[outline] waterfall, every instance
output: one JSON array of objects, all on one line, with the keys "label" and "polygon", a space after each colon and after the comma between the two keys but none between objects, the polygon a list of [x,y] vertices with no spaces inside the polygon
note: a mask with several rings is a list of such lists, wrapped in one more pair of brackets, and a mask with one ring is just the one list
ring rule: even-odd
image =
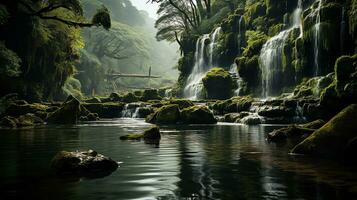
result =
[{"label": "waterfall", "polygon": [[319,49],[320,31],[321,17],[320,12],[322,4],[322,0],[319,0],[319,3],[317,9],[315,10],[316,18],[315,26],[314,45],[314,63],[315,65],[314,76],[318,76],[320,74],[319,57],[320,57],[319,52],[320,54]]},{"label": "waterfall", "polygon": [[236,90],[235,89],[234,94],[235,96],[239,96],[241,92],[240,92],[241,90],[243,81],[239,75],[238,68],[237,70],[237,66],[236,64],[232,64],[230,68],[230,71],[229,71],[233,79],[236,79],[237,85],[238,86]]},{"label": "waterfall", "polygon": [[300,28],[300,38],[302,34],[302,23],[301,19],[302,7],[302,0],[299,0],[297,7],[293,13],[293,25],[289,29],[282,31],[277,35],[268,40],[263,46],[260,54],[259,61],[261,71],[262,87],[262,97],[266,98],[272,95],[273,85],[280,82],[279,72],[283,64],[281,59],[285,42],[291,31],[292,31],[296,28]]},{"label": "waterfall", "polygon": [[[204,77],[208,70],[212,68],[214,64],[214,49],[217,44],[217,40],[221,31],[221,27],[219,27],[210,35],[206,34],[199,38],[196,43],[195,58],[195,62],[192,71],[187,80],[186,85],[184,89],[184,96],[189,99],[193,99],[193,100],[197,99],[201,96],[202,86],[201,80]],[[208,39],[210,43],[209,45],[208,56],[205,55],[206,49],[206,45]],[[208,57],[208,63],[206,57]]]},{"label": "waterfall", "polygon": [[209,57],[210,61],[209,59],[209,66],[212,67],[213,67],[214,63],[214,58],[213,53],[214,55],[214,49],[216,45],[217,42],[216,41],[218,37],[221,32],[221,27],[217,27],[219,28],[216,28],[212,35],[211,40],[211,42],[209,46],[210,46]]},{"label": "waterfall", "polygon": [[139,113],[140,105],[135,103],[131,103],[133,104],[126,104],[123,109],[121,113],[121,117],[124,118],[137,118],[139,117]]},{"label": "waterfall", "polygon": [[239,20],[238,30],[237,43],[238,54],[239,56],[241,55],[242,41],[242,34],[244,34],[242,29],[242,25],[243,17],[242,15]]}]

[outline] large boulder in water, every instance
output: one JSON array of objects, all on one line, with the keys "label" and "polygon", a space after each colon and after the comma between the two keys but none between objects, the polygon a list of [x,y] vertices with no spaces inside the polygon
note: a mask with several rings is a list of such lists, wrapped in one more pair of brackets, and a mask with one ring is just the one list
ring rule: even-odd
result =
[{"label": "large boulder in water", "polygon": [[158,91],[159,90],[153,89],[146,89],[148,90],[144,90],[144,91],[141,98],[140,97],[141,101],[157,100],[161,100],[163,98],[159,96]]},{"label": "large boulder in water", "polygon": [[100,118],[117,118],[121,117],[121,113],[125,105],[124,103],[118,102],[109,102],[107,103],[87,103],[83,104],[83,108],[84,107],[88,110],[93,113],[97,113]]},{"label": "large boulder in water", "polygon": [[209,71],[208,71],[206,75],[202,80],[205,92],[206,92],[206,97],[209,99],[227,99],[231,97],[232,96],[233,84],[233,80],[229,72],[221,68],[213,68]]},{"label": "large boulder in water", "polygon": [[79,100],[73,97],[74,96],[69,96],[66,101],[62,104],[60,108],[49,114],[46,120],[48,123],[57,124],[76,124],[78,120],[82,117],[88,117],[92,119],[91,114],[91,112],[86,109],[79,101]]},{"label": "large boulder in water", "polygon": [[180,118],[180,112],[179,107],[177,104],[173,104],[171,105],[167,105],[157,109],[154,113],[150,114],[146,119],[146,122],[156,124],[175,124],[179,122]]},{"label": "large boulder in water", "polygon": [[343,155],[351,153],[346,151],[348,149],[354,149],[351,146],[357,137],[357,104],[352,104],[343,110],[323,126],[302,142],[293,148],[292,153],[305,154],[312,154],[317,155],[337,157]]},{"label": "large boulder in water", "polygon": [[155,126],[144,131],[144,133],[140,134],[130,134],[123,136],[120,137],[121,140],[138,140],[145,139],[143,140],[147,143],[154,144],[158,144],[161,138],[160,130],[159,127]]},{"label": "large boulder in water", "polygon": [[191,106],[193,107],[186,108],[181,111],[181,119],[184,124],[216,124],[217,122],[212,112],[205,106]]},{"label": "large boulder in water", "polygon": [[74,152],[61,151],[52,159],[51,166],[55,171],[58,175],[69,175],[83,177],[103,177],[109,175],[118,168],[118,163],[109,158],[102,155],[92,150],[88,150],[90,151]]}]

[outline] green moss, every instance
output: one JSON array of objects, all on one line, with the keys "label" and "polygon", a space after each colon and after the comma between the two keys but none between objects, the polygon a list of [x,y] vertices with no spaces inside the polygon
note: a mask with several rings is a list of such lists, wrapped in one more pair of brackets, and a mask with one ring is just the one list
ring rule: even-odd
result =
[{"label": "green moss", "polygon": [[131,103],[140,101],[139,100],[139,98],[132,93],[128,93],[126,94],[122,97],[122,101],[126,103]]},{"label": "green moss", "polygon": [[125,105],[124,103],[118,103],[111,102],[107,103],[85,103],[82,105],[92,113],[97,113],[100,118],[116,118],[121,117],[121,112],[123,109]]},{"label": "green moss", "polygon": [[221,114],[236,112],[248,111],[250,108],[254,100],[252,97],[248,96],[243,96],[245,97],[234,97],[230,99],[222,101],[218,101],[211,105],[210,107],[215,111]]},{"label": "green moss", "polygon": [[255,55],[259,55],[262,47],[266,42],[268,40],[268,36],[262,32],[258,31],[254,31],[248,30],[247,32],[246,30],[247,45],[244,49],[243,53],[242,55],[246,57],[251,57]]},{"label": "green moss", "polygon": [[343,91],[344,88],[346,84],[350,79],[351,74],[356,70],[357,54],[353,56],[342,56],[339,58],[337,60],[335,64],[336,87],[336,91],[340,92]]},{"label": "green moss", "polygon": [[144,138],[144,134],[138,134],[132,133],[134,134],[130,134],[123,136],[120,137],[120,140],[140,140]]},{"label": "green moss", "polygon": [[357,125],[356,127],[357,119],[357,104],[352,104],[343,110],[329,121],[323,127],[316,131],[310,136],[302,142],[295,147],[292,151],[294,153],[307,154],[311,154],[327,156],[339,156],[344,155],[351,152],[346,152],[346,150],[350,141],[357,137]]},{"label": "green moss", "polygon": [[217,121],[214,117],[213,113],[205,106],[191,106],[193,107],[189,107],[182,110],[181,113],[182,122],[186,124],[213,124],[217,123]]},{"label": "green moss", "polygon": [[167,105],[157,109],[154,113],[150,114],[146,119],[146,122],[156,124],[175,124],[179,122],[180,118],[180,113],[179,106],[176,104],[172,104],[174,105]]},{"label": "green moss", "polygon": [[188,107],[194,106],[194,103],[192,101],[185,99],[171,99],[167,101],[164,101],[161,103],[165,105],[170,104],[177,104],[181,110]]},{"label": "green moss", "polygon": [[204,87],[204,89],[207,95],[207,98],[212,99],[226,99],[230,97],[231,97],[233,86],[233,80],[228,71],[225,70],[221,68],[213,68],[207,72],[205,77],[202,80]]},{"label": "green moss", "polygon": [[279,24],[275,24],[275,25],[269,27],[268,33],[269,37],[270,35],[271,37],[276,35],[280,32],[285,28],[285,25],[280,23]]},{"label": "green moss", "polygon": [[149,90],[145,90],[143,93],[142,97],[140,98],[142,101],[155,100],[159,100],[163,99],[159,96],[158,91],[159,90],[153,89],[147,89]]}]

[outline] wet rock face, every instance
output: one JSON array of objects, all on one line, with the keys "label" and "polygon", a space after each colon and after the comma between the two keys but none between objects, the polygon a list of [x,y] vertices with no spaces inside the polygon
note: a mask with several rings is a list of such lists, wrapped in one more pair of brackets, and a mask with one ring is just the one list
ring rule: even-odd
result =
[{"label": "wet rock face", "polygon": [[207,95],[206,95],[208,99],[226,99],[230,98],[232,94],[233,84],[233,80],[228,71],[223,70],[225,69],[219,68],[214,68],[209,71],[208,71],[206,75],[202,80],[204,87],[204,89]]},{"label": "wet rock face", "polygon": [[71,152],[63,151],[58,153],[53,159],[51,163],[51,166],[58,175],[64,175],[82,177],[103,177],[109,175],[119,167],[118,163],[109,158],[97,153],[98,152],[91,150],[86,151],[78,152]]},{"label": "wet rock face", "polygon": [[181,113],[181,118],[183,123],[186,124],[216,124],[217,122],[213,114],[207,107],[203,106],[193,106],[182,110]]},{"label": "wet rock face", "polygon": [[292,151],[293,153],[304,154],[311,154],[324,156],[331,157],[338,157],[351,154],[347,149],[354,149],[354,145],[356,144],[355,140],[357,137],[357,104],[352,104],[343,110],[328,122],[322,127],[316,131],[306,139],[295,147]]},{"label": "wet rock face", "polygon": [[0,127],[7,128],[15,128],[32,127],[44,124],[44,121],[40,118],[34,115],[35,114],[27,113],[29,114],[22,115],[16,118],[11,116],[7,116],[2,118],[0,122]]}]

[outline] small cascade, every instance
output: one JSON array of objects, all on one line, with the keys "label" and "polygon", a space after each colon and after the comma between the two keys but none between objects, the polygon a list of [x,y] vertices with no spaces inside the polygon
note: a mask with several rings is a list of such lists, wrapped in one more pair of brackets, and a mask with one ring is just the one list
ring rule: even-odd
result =
[{"label": "small cascade", "polygon": [[236,80],[238,88],[237,86],[237,88],[234,92],[235,97],[236,96],[238,96],[242,93],[241,92],[243,81],[240,76],[238,71],[237,66],[236,64],[232,64],[229,72],[230,72],[231,75],[234,80]]},{"label": "small cascade", "polygon": [[140,105],[138,104],[132,103],[134,104],[126,104],[123,109],[121,113],[121,117],[124,118],[139,118],[139,113]]},{"label": "small cascade", "polygon": [[[217,44],[217,40],[221,31],[221,27],[218,27],[211,35],[207,34],[204,35],[197,40],[196,44],[195,59],[195,63],[191,73],[187,80],[186,86],[184,89],[184,96],[189,99],[193,99],[194,100],[200,98],[203,87],[201,82],[203,78],[209,69],[213,68],[213,66],[215,61],[214,50]],[[207,41],[210,42],[208,51],[207,51],[206,51]],[[207,52],[208,56],[207,57],[206,53]],[[208,61],[207,60],[208,57]]]},{"label": "small cascade", "polygon": [[262,48],[260,55],[260,67],[262,74],[261,73],[262,83],[262,97],[266,98],[272,95],[274,84],[279,83],[280,79],[279,74],[282,64],[283,66],[282,59],[282,55],[285,42],[289,35],[291,31],[292,31],[298,27],[301,31],[300,36],[302,35],[302,23],[301,19],[302,7],[302,0],[299,0],[298,5],[293,14],[293,25],[288,29],[281,32],[267,41]]},{"label": "small cascade", "polygon": [[317,8],[315,11],[316,18],[315,27],[314,44],[314,61],[315,67],[314,72],[314,76],[318,76],[320,73],[319,59],[320,55],[318,54],[320,54],[319,50],[320,36],[321,17],[320,12],[322,4],[322,0],[319,0],[319,3]]},{"label": "small cascade", "polygon": [[242,26],[243,16],[241,16],[239,20],[238,30],[237,43],[238,55],[239,57],[242,53],[241,51],[242,47],[242,44],[243,34],[246,34],[243,31]]}]

